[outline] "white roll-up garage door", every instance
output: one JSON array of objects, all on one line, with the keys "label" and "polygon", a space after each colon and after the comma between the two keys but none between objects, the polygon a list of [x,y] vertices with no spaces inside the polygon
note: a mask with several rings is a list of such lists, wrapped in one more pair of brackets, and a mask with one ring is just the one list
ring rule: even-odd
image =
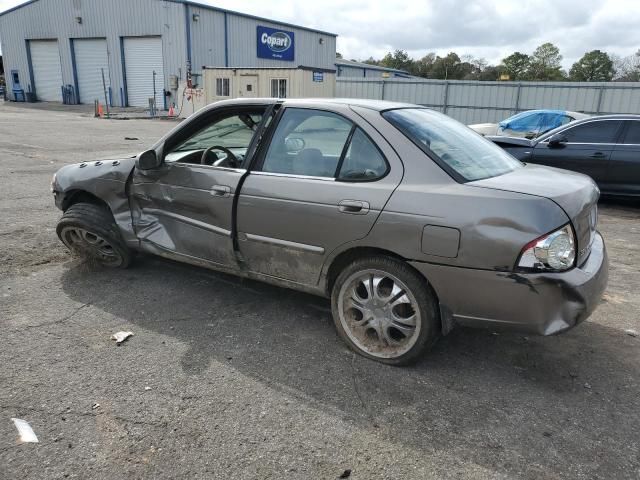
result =
[{"label": "white roll-up garage door", "polygon": [[62,101],[62,78],[59,49],[57,40],[30,40],[30,47],[31,61],[35,85],[35,89],[38,100],[45,101]]},{"label": "white roll-up garage door", "polygon": [[105,39],[73,39],[76,70],[77,74],[79,99],[81,103],[89,104],[97,100],[104,104],[105,100],[102,77],[102,70],[104,70],[105,83],[108,90],[110,82],[108,63],[107,44]]},{"label": "white roll-up garage door", "polygon": [[163,91],[164,87],[162,42],[161,37],[129,37],[124,39],[124,52],[128,105],[133,106],[147,107],[149,98],[153,97],[154,87],[154,77],[153,72],[155,71],[156,108],[163,109]]}]

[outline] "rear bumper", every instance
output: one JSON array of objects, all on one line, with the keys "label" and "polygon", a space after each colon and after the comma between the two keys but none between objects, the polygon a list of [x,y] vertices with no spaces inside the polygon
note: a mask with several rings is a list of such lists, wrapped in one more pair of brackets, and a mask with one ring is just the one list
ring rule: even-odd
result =
[{"label": "rear bumper", "polygon": [[505,328],[533,334],[550,335],[569,329],[586,319],[597,306],[606,287],[608,279],[608,259],[605,245],[601,235],[597,232],[589,257],[581,266],[566,272],[528,274],[468,269],[414,262],[410,263],[430,281],[438,296],[443,314],[450,317],[456,324],[494,329]]}]

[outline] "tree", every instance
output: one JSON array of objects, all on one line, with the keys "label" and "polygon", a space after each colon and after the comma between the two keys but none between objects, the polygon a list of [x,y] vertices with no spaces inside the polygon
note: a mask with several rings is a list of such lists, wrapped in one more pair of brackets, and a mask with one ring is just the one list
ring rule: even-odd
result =
[{"label": "tree", "polygon": [[508,74],[511,80],[521,80],[526,79],[528,70],[529,70],[531,62],[531,57],[528,55],[520,52],[516,52],[502,59],[503,72]]},{"label": "tree", "polygon": [[396,49],[393,53],[390,52],[386,54],[384,58],[380,61],[380,65],[388,68],[392,68],[401,70],[410,71],[413,66],[413,61],[405,50]]},{"label": "tree", "polygon": [[428,52],[425,56],[418,60],[414,61],[412,70],[411,71],[412,75],[418,76],[420,77],[429,78],[431,73],[436,56],[435,52]]},{"label": "tree", "polygon": [[561,80],[565,77],[564,73],[561,69],[562,56],[556,46],[551,43],[547,42],[536,48],[532,55],[528,75],[533,80]]},{"label": "tree", "polygon": [[635,82],[640,81],[640,49],[636,53],[622,58],[618,56],[610,55],[614,64],[615,75],[614,80],[619,81]]},{"label": "tree", "polygon": [[594,50],[584,54],[582,58],[572,65],[570,72],[570,80],[591,82],[594,81],[611,81],[615,73],[613,63],[608,54],[599,50]]},{"label": "tree", "polygon": [[342,59],[343,57],[343,56],[340,52],[336,52],[336,58],[338,59]]},{"label": "tree", "polygon": [[485,69],[478,73],[475,79],[485,81],[494,81],[498,80],[500,76],[501,70],[500,68],[492,65],[488,65]]},{"label": "tree", "polygon": [[449,79],[462,78],[458,76],[459,66],[461,62],[460,57],[455,52],[451,52],[445,57],[436,56],[431,72],[431,78],[442,79]]}]

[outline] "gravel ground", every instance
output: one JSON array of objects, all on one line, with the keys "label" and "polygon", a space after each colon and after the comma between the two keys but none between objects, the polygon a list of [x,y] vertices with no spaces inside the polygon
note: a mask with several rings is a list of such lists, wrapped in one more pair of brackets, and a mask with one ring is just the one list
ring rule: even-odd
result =
[{"label": "gravel ground", "polygon": [[[638,479],[640,475],[640,340],[624,330],[640,331],[640,204],[603,203],[600,208],[600,228],[610,251],[610,284],[601,305],[590,320],[564,335],[542,338],[457,328],[414,368],[395,368],[368,361],[348,351],[333,329],[327,300],[156,258],[142,257],[127,271],[110,271],[87,266],[71,258],[54,235],[58,214],[48,190],[51,176],[63,164],[140,152],[176,123],[164,121],[95,119],[86,113],[25,108],[0,102],[0,326],[0,478],[234,478],[357,479],[564,478]],[[19,444],[12,416],[30,422],[41,443]],[[109,336],[119,330],[132,330],[135,335],[118,348]]]}]

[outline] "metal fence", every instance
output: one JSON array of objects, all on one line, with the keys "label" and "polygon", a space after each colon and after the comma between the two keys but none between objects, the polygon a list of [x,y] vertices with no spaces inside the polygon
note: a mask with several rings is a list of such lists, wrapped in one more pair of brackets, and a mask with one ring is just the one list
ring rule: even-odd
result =
[{"label": "metal fence", "polygon": [[595,114],[620,113],[631,113],[640,114],[640,82],[504,82],[404,79],[375,79],[338,77],[336,81],[336,97],[378,99],[418,104],[436,109],[466,124],[499,121],[517,112],[533,109],[560,109]]}]

